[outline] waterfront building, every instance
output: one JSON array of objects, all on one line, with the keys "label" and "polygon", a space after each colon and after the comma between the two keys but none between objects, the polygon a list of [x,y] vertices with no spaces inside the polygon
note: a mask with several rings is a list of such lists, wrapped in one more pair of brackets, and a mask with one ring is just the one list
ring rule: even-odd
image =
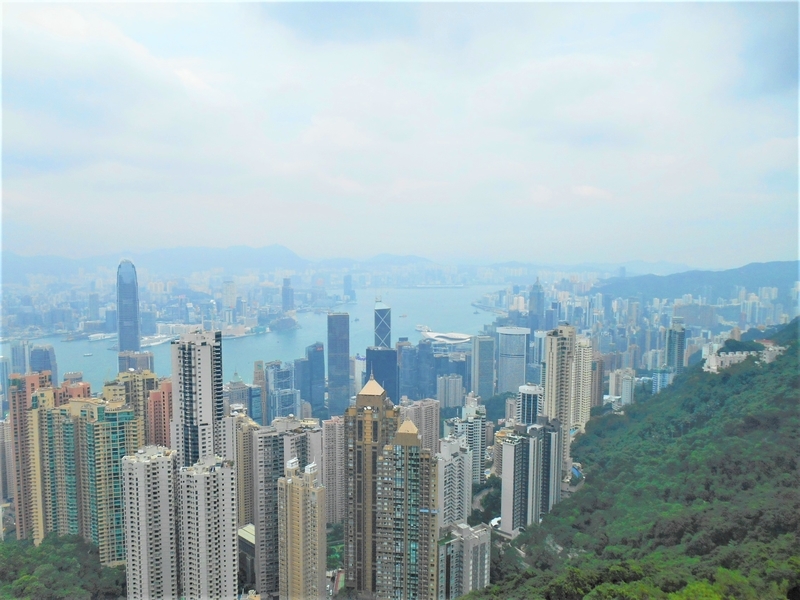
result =
[{"label": "waterfront building", "polygon": [[220,600],[236,600],[238,575],[238,534],[236,512],[237,503],[234,466],[231,461],[226,461],[219,457],[204,455],[194,466],[181,467],[178,473],[179,487],[178,517],[179,521],[178,543],[181,595],[187,598],[212,598]]},{"label": "waterfront building", "polygon": [[526,383],[525,371],[527,352],[527,338],[531,329],[519,327],[498,327],[497,331],[499,339],[499,349],[497,391],[499,393],[511,392],[516,393],[519,387]]},{"label": "waterfront building", "polygon": [[279,596],[280,600],[321,600],[326,598],[326,529],[325,488],[321,485],[317,464],[311,463],[301,471],[298,458],[292,458],[286,463],[285,476],[278,479]]},{"label": "waterfront building", "polygon": [[350,397],[350,368],[349,313],[329,313],[327,319],[328,345],[328,407],[330,415],[342,415],[348,406]]},{"label": "waterfront building", "polygon": [[118,353],[118,372],[121,373],[130,370],[154,371],[154,356],[152,352],[146,351],[124,351]]},{"label": "waterfront building", "polygon": [[121,473],[124,510],[126,561],[125,571],[128,600],[149,600],[153,598],[168,600],[178,600],[178,546],[176,522],[177,503],[182,501],[177,494],[175,477],[177,453],[169,448],[158,446],[145,446],[135,453],[122,459]]},{"label": "waterfront building", "polygon": [[117,274],[117,308],[116,315],[117,319],[118,347],[118,352],[133,351],[138,352],[141,348],[138,285],[136,270],[131,260],[124,259],[119,264]]}]

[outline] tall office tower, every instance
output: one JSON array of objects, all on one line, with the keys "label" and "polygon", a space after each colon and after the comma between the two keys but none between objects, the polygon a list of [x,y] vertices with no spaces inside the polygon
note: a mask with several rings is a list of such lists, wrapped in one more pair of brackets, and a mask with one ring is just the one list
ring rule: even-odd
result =
[{"label": "tall office tower", "polygon": [[682,317],[673,317],[671,326],[667,331],[665,355],[666,355],[666,366],[670,369],[677,375],[683,374],[685,366],[685,330]]},{"label": "tall office tower", "polygon": [[519,387],[526,384],[525,375],[527,339],[531,329],[518,327],[498,327],[497,331],[499,338],[499,350],[497,392],[502,393],[509,392],[516,393]]},{"label": "tall office tower", "polygon": [[159,377],[151,371],[127,371],[119,373],[115,384],[121,385],[124,391],[124,401],[134,409],[137,418],[143,429],[140,436],[144,444],[155,443],[147,439],[147,424],[151,421],[147,411],[150,393],[159,387]]},{"label": "tall office tower", "polygon": [[239,527],[253,523],[253,484],[255,472],[253,462],[253,432],[259,429],[260,425],[245,413],[234,410],[229,416],[224,417],[220,423],[218,438],[219,443],[218,456],[233,462],[236,475],[237,499],[237,523]]},{"label": "tall office tower", "polygon": [[237,599],[238,559],[235,471],[232,463],[217,457],[205,455],[196,465],[179,468],[179,489],[178,516],[181,596],[188,598],[213,598],[223,600],[233,600]]},{"label": "tall office tower", "polygon": [[11,343],[11,373],[13,373],[22,375],[30,373],[30,365],[29,361],[30,357],[30,353],[29,342],[26,340],[16,340]]},{"label": "tall office tower", "polygon": [[440,532],[444,527],[460,523],[466,523],[472,511],[472,454],[466,443],[465,438],[448,437],[440,439],[439,451],[435,456],[437,463],[437,475],[438,479],[437,490],[438,498],[437,505],[439,510],[437,527]]},{"label": "tall office tower", "polygon": [[120,262],[117,273],[117,316],[118,352],[140,351],[140,325],[137,275],[134,265],[130,260],[125,259]]},{"label": "tall office tower", "polygon": [[256,590],[261,594],[275,594],[279,593],[278,515],[278,479],[284,475],[285,462],[296,457],[301,464],[315,463],[324,467],[322,443],[322,432],[315,419],[307,423],[296,419],[273,420],[273,426],[261,427],[251,432],[253,464],[253,522],[255,533]]},{"label": "tall office tower", "polygon": [[421,600],[435,600],[437,585],[438,532],[437,521],[437,464],[430,451],[422,448],[416,426],[409,420],[400,425],[390,445],[385,446],[377,459],[375,530],[373,540],[375,551],[375,595],[379,598],[417,598]]},{"label": "tall office tower", "polygon": [[386,391],[371,376],[368,382],[357,396],[355,405],[349,407],[345,413],[345,428],[347,460],[346,478],[347,492],[347,516],[345,522],[345,537],[344,560],[347,587],[359,596],[371,596],[377,592],[376,549],[376,516],[378,509],[377,486],[378,477],[377,462],[385,446],[391,443],[400,424],[400,412],[387,397]]},{"label": "tall office tower", "polygon": [[544,415],[551,419],[557,419],[562,427],[562,455],[563,463],[562,470],[565,475],[571,468],[571,457],[569,449],[571,438],[570,434],[574,388],[573,383],[573,378],[575,355],[575,328],[570,326],[561,326],[547,333],[544,363],[544,374],[545,406]]},{"label": "tall office tower", "polygon": [[417,348],[410,343],[407,338],[401,338],[396,345],[398,364],[398,394],[400,399],[405,398],[412,400],[420,399],[418,391],[418,383],[417,352]]},{"label": "tall office tower", "polygon": [[621,405],[628,405],[634,403],[635,378],[635,371],[632,369],[624,369],[622,374],[621,389]]},{"label": "tall office tower", "polygon": [[201,457],[215,456],[215,427],[224,415],[223,383],[222,378],[222,344],[221,331],[209,332],[196,331],[183,335],[171,344],[172,358],[173,399],[171,435],[172,445],[178,452],[178,465],[188,467],[194,465]]},{"label": "tall office tower", "polygon": [[384,348],[391,348],[391,308],[382,302],[380,298],[376,298],[376,302],[374,312],[374,343],[375,347]]},{"label": "tall office tower", "polygon": [[514,403],[514,420],[518,424],[530,425],[536,423],[537,418],[542,414],[544,401],[544,389],[540,386],[526,386],[519,386],[517,397]]},{"label": "tall office tower", "polygon": [[0,356],[0,386],[2,386],[3,401],[0,404],[0,418],[3,418],[7,409],[8,403],[8,390],[10,381],[11,367],[11,362],[9,358]]},{"label": "tall office tower", "polygon": [[166,600],[178,600],[178,545],[176,537],[176,504],[184,501],[176,494],[176,452],[165,447],[151,445],[139,449],[135,454],[123,457],[121,468],[122,494],[124,506],[127,599],[132,600],[149,600],[153,598],[162,598]]},{"label": "tall office tower", "polygon": [[99,310],[100,306],[99,301],[99,293],[91,293],[88,295],[87,318],[91,321],[98,321],[100,318],[100,314]]},{"label": "tall office tower", "polygon": [[418,343],[417,350],[418,386],[418,394],[422,397],[435,397],[437,393],[437,383],[436,360],[431,339],[423,339]]},{"label": "tall office tower", "polygon": [[330,415],[342,415],[349,405],[350,393],[350,366],[349,317],[349,313],[329,313],[327,320],[328,344],[328,406]]},{"label": "tall office tower", "polygon": [[269,392],[267,418],[269,422],[276,418],[301,415],[302,408],[300,390],[295,388],[295,374],[293,364],[283,365],[277,360],[266,365],[267,380]]},{"label": "tall office tower", "polygon": [[263,361],[255,361],[254,365],[253,386],[260,388],[260,398],[261,410],[260,408],[261,419],[256,419],[251,412],[251,416],[261,424],[265,426],[268,422],[267,420],[268,404],[268,383],[264,363]]},{"label": "tall office tower", "polygon": [[49,372],[26,375],[11,373],[9,389],[9,413],[12,437],[12,457],[13,471],[12,475],[13,495],[17,509],[16,520],[17,539],[28,539],[38,535],[36,525],[39,521],[35,508],[38,504],[35,500],[38,490],[32,486],[35,472],[32,453],[33,445],[31,438],[30,413],[32,406],[32,397],[38,389],[52,387]]},{"label": "tall office tower", "polygon": [[556,422],[549,422],[544,418],[540,418],[539,423],[530,426],[516,425],[514,432],[502,437],[502,458],[501,531],[515,538],[521,529],[540,522],[542,516],[551,510],[553,505],[561,499],[561,426]]},{"label": "tall office tower", "polygon": [[592,361],[591,386],[592,387],[591,396],[591,407],[602,406],[604,393],[604,360],[602,355],[596,354]]},{"label": "tall office tower", "polygon": [[319,480],[317,465],[313,463],[308,465],[301,471],[297,458],[292,458],[286,463],[285,476],[278,480],[279,575],[279,598],[283,600],[308,599],[323,599],[327,597],[325,572],[326,566],[326,491]]},{"label": "tall office tower", "polygon": [[449,526],[438,546],[438,600],[454,600],[474,590],[479,590],[489,586],[490,580],[491,554],[491,528],[484,523],[471,528],[463,522]]},{"label": "tall office tower", "polygon": [[291,278],[284,278],[281,291],[282,311],[285,312],[295,310],[294,291],[291,285]]},{"label": "tall office tower", "polygon": [[311,392],[311,378],[310,367],[308,358],[298,358],[293,361],[294,377],[295,387],[299,392],[302,401],[310,404]]},{"label": "tall office tower", "polygon": [[147,400],[147,421],[145,425],[145,439],[148,444],[165,447],[171,447],[171,438],[170,423],[172,419],[173,393],[171,379],[161,379],[158,383],[158,388],[150,391]]},{"label": "tall office tower", "polygon": [[303,399],[310,403],[312,408],[312,414],[318,414],[325,409],[325,370],[324,347],[323,342],[316,342],[306,348],[306,356],[309,365],[310,397]]},{"label": "tall office tower", "polygon": [[586,337],[576,337],[573,383],[574,388],[570,426],[579,428],[582,432],[589,419],[592,399],[592,369],[593,349],[591,339]]},{"label": "tall office tower", "polygon": [[30,351],[30,355],[29,368],[31,372],[40,373],[47,371],[51,372],[51,378],[54,385],[58,385],[58,372],[55,351],[52,345],[43,345],[41,346],[33,346]]},{"label": "tall office tower", "polygon": [[444,436],[463,437],[472,453],[472,484],[482,484],[485,480],[484,465],[486,453],[486,410],[485,406],[478,404],[478,399],[471,394],[466,397],[466,403],[462,410],[462,417],[446,420],[444,426]]},{"label": "tall office tower", "polygon": [[400,404],[400,408],[401,421],[409,420],[413,422],[417,428],[422,441],[422,447],[430,450],[434,453],[438,451],[440,432],[440,402],[432,399],[427,399],[416,401],[405,401]]},{"label": "tall office tower", "polygon": [[528,325],[532,332],[544,328],[545,300],[544,290],[537,277],[536,281],[531,287],[529,291],[528,314]]},{"label": "tall office tower", "polygon": [[437,397],[443,408],[451,408],[463,406],[464,398],[464,387],[461,375],[451,374],[450,375],[437,377]]},{"label": "tall office tower", "polygon": [[236,305],[237,293],[235,281],[228,280],[223,282],[222,287],[222,305],[223,309],[235,309]]},{"label": "tall office tower", "polygon": [[125,351],[118,353],[118,372],[121,373],[130,370],[143,370],[154,371],[154,356],[152,352],[146,351]]},{"label": "tall office tower", "polygon": [[354,290],[352,283],[352,275],[346,274],[343,278],[343,294],[345,301],[356,301],[356,293]]},{"label": "tall office tower", "polygon": [[471,390],[478,396],[487,400],[494,395],[495,379],[495,371],[494,338],[490,336],[474,336],[472,339],[472,383]]},{"label": "tall office tower", "polygon": [[344,521],[347,512],[346,501],[346,481],[343,475],[346,470],[346,461],[344,421],[343,416],[334,416],[322,422],[323,453],[324,459],[323,482],[326,492],[326,523],[340,523]]},{"label": "tall office tower", "polygon": [[388,397],[393,401],[399,401],[397,356],[397,352],[394,348],[382,347],[368,347],[366,353],[366,375],[369,377],[374,377],[375,381],[385,390]]}]

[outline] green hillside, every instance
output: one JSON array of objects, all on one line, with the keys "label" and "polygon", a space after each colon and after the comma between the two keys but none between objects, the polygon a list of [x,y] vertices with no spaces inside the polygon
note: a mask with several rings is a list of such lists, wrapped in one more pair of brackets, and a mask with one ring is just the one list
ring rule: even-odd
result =
[{"label": "green hillside", "polygon": [[576,494],[560,503],[539,527],[532,527],[511,544],[495,544],[492,573],[494,585],[470,598],[545,598],[549,600],[630,598],[743,599],[800,598],[800,521],[798,383],[797,319],[775,338],[792,345],[787,353],[769,366],[751,359],[718,375],[703,373],[698,364],[666,391],[626,410],[625,416],[609,414],[592,420],[573,446],[573,458],[583,465],[587,482]]}]

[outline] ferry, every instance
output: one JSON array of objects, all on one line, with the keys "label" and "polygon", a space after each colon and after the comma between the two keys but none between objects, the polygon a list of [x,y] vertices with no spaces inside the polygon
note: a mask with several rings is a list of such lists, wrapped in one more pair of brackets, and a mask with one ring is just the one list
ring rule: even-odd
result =
[{"label": "ferry", "polygon": [[93,356],[93,353],[84,353],[83,355],[84,357],[88,357]]}]

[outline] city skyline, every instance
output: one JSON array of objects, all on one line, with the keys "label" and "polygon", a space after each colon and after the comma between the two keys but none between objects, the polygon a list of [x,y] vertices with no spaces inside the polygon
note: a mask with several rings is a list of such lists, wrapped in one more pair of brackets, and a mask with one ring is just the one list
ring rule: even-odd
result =
[{"label": "city skyline", "polygon": [[[28,254],[58,250],[76,256],[189,245],[204,237],[217,246],[278,244],[306,249],[312,258],[369,254],[369,247],[403,245],[410,230],[446,228],[485,243],[456,249],[440,236],[420,236],[413,252],[441,260],[538,258],[544,263],[575,263],[589,257],[607,262],[669,260],[715,267],[797,257],[797,5],[636,5],[435,5],[255,5],[9,6],[4,11],[4,250]],[[535,251],[523,236],[508,236],[509,223],[569,222],[572,244],[562,245],[560,227],[538,227]],[[69,204],[93,235],[77,238],[43,218]],[[180,214],[182,225],[165,240],[163,223]],[[261,228],[262,217],[281,214],[281,227]],[[737,237],[726,253],[706,252]],[[114,222],[124,222],[128,236],[117,236]],[[673,244],[673,231],[681,231],[682,244]],[[624,224],[625,236],[613,235]]]}]

